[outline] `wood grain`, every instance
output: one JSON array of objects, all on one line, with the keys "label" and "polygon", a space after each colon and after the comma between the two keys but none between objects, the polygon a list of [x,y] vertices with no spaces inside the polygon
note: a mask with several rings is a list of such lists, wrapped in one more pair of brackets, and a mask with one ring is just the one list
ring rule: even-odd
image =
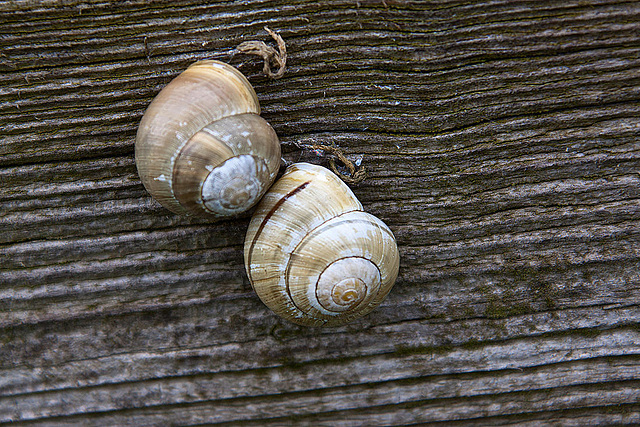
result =
[{"label": "wood grain", "polygon": [[[631,1],[341,1],[234,1],[209,4],[198,0],[105,2],[76,0],[35,2],[0,2],[0,406],[0,424],[17,422],[52,425],[192,425],[196,424],[376,426],[442,422],[448,424],[589,425],[640,424],[640,3]],[[243,270],[242,245],[249,217],[217,223],[179,217],[161,208],[143,189],[134,167],[133,142],[140,117],[158,91],[192,62],[207,58],[226,60],[244,72],[256,88],[265,116],[283,140],[286,161],[325,161],[300,145],[335,143],[369,170],[369,179],[353,188],[367,210],[383,219],[397,236],[401,257],[400,278],[387,300],[371,314],[342,328],[302,328],[276,318],[254,295]],[[288,71],[280,81],[264,78],[259,61],[232,52],[241,41],[266,39],[265,24],[283,35],[289,52]]]}]

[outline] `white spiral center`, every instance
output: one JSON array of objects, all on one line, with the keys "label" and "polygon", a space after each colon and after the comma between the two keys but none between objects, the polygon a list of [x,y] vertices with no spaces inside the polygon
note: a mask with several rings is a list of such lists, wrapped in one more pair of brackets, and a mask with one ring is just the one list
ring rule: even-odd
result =
[{"label": "white spiral center", "polygon": [[202,198],[205,208],[222,215],[233,215],[245,211],[257,203],[266,190],[266,184],[269,180],[269,172],[265,162],[250,155],[240,155],[231,158],[212,170],[206,178],[202,186]]},{"label": "white spiral center", "polygon": [[363,303],[369,302],[378,292],[381,280],[378,268],[369,260],[357,257],[351,257],[335,261],[323,271],[318,280],[316,290],[317,301],[327,310],[335,312],[341,312],[353,309]]}]

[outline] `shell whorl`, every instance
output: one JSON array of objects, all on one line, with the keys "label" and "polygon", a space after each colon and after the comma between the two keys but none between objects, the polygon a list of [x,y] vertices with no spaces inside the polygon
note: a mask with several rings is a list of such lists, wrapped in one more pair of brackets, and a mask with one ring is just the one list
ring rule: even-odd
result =
[{"label": "shell whorl", "polygon": [[333,173],[321,166],[300,163],[290,166],[282,177],[270,189],[258,206],[251,221],[245,242],[245,265],[251,284],[262,301],[279,315],[295,323],[312,326],[335,326],[367,314],[381,303],[392,287],[398,274],[399,258],[396,242],[390,229],[375,216],[362,211],[362,206],[350,189]]},{"label": "shell whorl", "polygon": [[[149,105],[141,121],[136,138],[135,150],[136,164],[143,184],[156,200],[175,213],[219,217],[231,216],[252,207],[258,201],[274,180],[280,165],[280,146],[277,136],[269,124],[259,116],[260,108],[255,91],[243,75],[229,64],[209,60],[195,63],[168,84]],[[227,195],[229,199],[218,199]]]}]

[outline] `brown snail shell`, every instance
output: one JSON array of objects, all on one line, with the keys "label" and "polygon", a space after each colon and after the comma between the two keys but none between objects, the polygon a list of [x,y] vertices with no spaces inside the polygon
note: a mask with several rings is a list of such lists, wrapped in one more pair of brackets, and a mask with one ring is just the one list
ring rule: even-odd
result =
[{"label": "brown snail shell", "polygon": [[284,174],[270,189],[259,204],[249,225],[244,248],[245,267],[252,286],[262,301],[277,314],[295,323],[311,326],[336,326],[367,314],[380,304],[393,286],[399,270],[399,254],[393,233],[381,220],[363,211],[362,206],[353,193],[335,174],[323,167],[304,163],[298,163],[289,167]]},{"label": "brown snail shell", "polygon": [[232,66],[218,61],[208,60],[195,63],[168,84],[155,98],[146,110],[139,127],[135,145],[136,166],[144,186],[155,199],[174,213],[223,218],[243,212],[255,205],[273,182],[280,166],[280,145],[276,133],[267,122],[259,116],[260,109],[256,93],[245,77]]}]

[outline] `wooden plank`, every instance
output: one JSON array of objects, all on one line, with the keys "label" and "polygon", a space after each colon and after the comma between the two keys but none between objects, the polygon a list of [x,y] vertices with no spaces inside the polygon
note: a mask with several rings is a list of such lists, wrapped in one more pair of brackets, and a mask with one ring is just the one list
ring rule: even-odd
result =
[{"label": "wooden plank", "polygon": [[[14,421],[52,425],[140,425],[228,423],[246,425],[396,425],[428,422],[541,425],[640,424],[640,142],[640,3],[614,0],[536,2],[511,0],[498,2],[296,1],[238,1],[210,4],[198,0],[109,2],[68,0],[35,4],[29,1],[0,2],[0,365],[0,425]],[[318,155],[299,146],[336,143],[368,169],[370,177],[353,188],[367,210],[386,221],[397,236],[401,255],[400,278],[388,298],[375,312],[344,327],[322,329],[298,327],[276,318],[255,296],[244,273],[241,249],[249,216],[217,223],[173,215],[151,199],[138,180],[132,145],[139,120],[154,95],[193,60],[220,59],[239,67],[255,85],[265,116],[282,139],[285,161],[323,162]],[[290,54],[287,74],[276,82],[263,77],[259,61],[232,53],[240,41],[265,39],[264,24],[282,33]]]}]

